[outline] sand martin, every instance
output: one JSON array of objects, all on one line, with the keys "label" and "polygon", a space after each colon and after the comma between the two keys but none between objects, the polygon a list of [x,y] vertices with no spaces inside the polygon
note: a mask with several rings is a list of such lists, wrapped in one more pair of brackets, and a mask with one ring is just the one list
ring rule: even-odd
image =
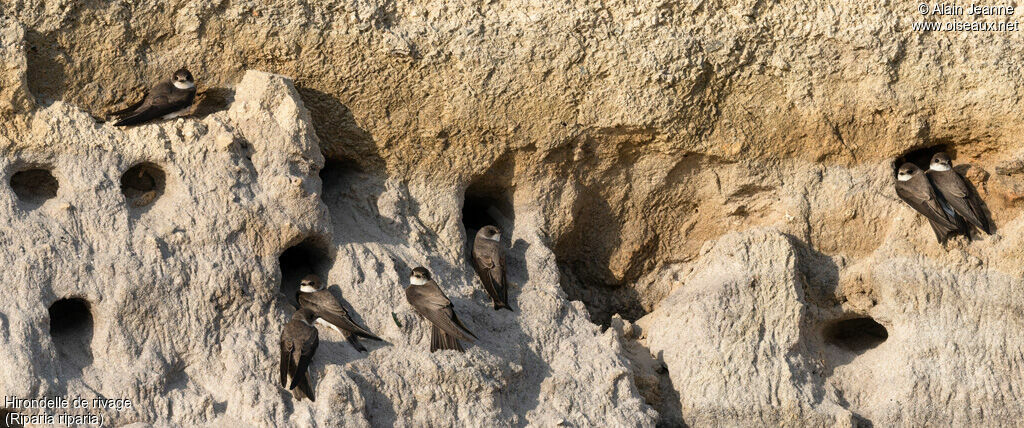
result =
[{"label": "sand martin", "polygon": [[497,227],[489,225],[479,230],[475,237],[472,252],[473,266],[483,285],[485,290],[492,299],[495,311],[502,308],[513,310],[508,304],[506,268],[504,253],[500,245],[501,233]]},{"label": "sand martin", "polygon": [[316,317],[313,311],[307,308],[302,308],[294,313],[291,319],[285,326],[282,332],[280,342],[280,379],[282,386],[293,391],[294,396],[300,400],[307,397],[311,400],[316,401],[309,382],[307,369],[315,353],[319,343],[317,329],[311,325]]},{"label": "sand martin", "polygon": [[948,154],[939,152],[932,157],[927,175],[942,198],[955,212],[971,224],[987,234],[991,233],[989,224],[986,220],[981,201],[973,191],[968,186],[965,179],[957,172],[952,169],[951,161]]},{"label": "sand martin", "polygon": [[311,273],[301,280],[297,297],[300,307],[310,309],[317,318],[316,323],[322,323],[342,334],[355,349],[361,352],[367,351],[358,340],[358,336],[379,341],[383,340],[366,329],[356,324],[344,308],[324,285],[319,276]]},{"label": "sand martin", "polygon": [[944,208],[927,177],[921,169],[912,163],[904,163],[899,169],[895,187],[899,197],[917,211],[927,218],[940,243],[944,243],[951,234],[961,231],[961,227],[955,219],[955,213],[949,212]]},{"label": "sand martin", "polygon": [[118,126],[137,125],[157,118],[168,119],[178,117],[187,113],[195,99],[196,89],[192,74],[187,69],[183,68],[176,71],[170,80],[163,81],[152,87],[142,100],[137,103],[122,110],[113,113],[111,115],[123,117],[113,125]]},{"label": "sand martin", "polygon": [[477,338],[458,318],[454,310],[452,303],[433,279],[429,271],[421,266],[412,270],[410,281],[411,285],[405,290],[408,301],[419,314],[431,323],[432,329],[430,351],[433,352],[439,349],[453,349],[460,352],[464,350],[457,339],[472,341]]}]

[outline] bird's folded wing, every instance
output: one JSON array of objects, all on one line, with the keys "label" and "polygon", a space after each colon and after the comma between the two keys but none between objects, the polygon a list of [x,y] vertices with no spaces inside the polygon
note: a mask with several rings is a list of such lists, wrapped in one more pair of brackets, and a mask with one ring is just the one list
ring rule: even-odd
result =
[{"label": "bird's folded wing", "polygon": [[156,96],[144,105],[131,115],[114,124],[120,126],[133,125],[143,123],[155,119],[160,118],[168,114],[176,112],[186,105],[183,103],[169,103],[166,95]]},{"label": "bird's folded wing", "polygon": [[945,214],[941,206],[929,186],[928,191],[913,191],[907,188],[897,188],[897,194],[907,203],[913,208],[927,218],[946,228],[954,229],[958,228]]},{"label": "bird's folded wing", "polygon": [[110,116],[123,116],[133,112],[142,106],[148,96],[148,92],[138,101],[121,110],[116,111],[108,114]]},{"label": "bird's folded wing", "polygon": [[459,327],[453,320],[454,313],[451,307],[444,308],[435,308],[422,311],[421,314],[431,322],[435,326],[450,335],[463,340],[473,340],[465,333]]},{"label": "bird's folded wing", "polygon": [[286,387],[288,383],[287,378],[290,364],[289,363],[291,351],[283,340],[280,344],[280,382],[282,386]]},{"label": "bird's folded wing", "polygon": [[932,174],[933,181],[946,197],[947,202],[953,210],[962,216],[970,223],[988,233],[989,229],[984,217],[984,211],[982,210],[980,201],[968,187],[965,179],[956,172],[951,170]]},{"label": "bird's folded wing", "polygon": [[441,308],[450,306],[451,302],[436,283],[437,282],[431,281],[419,288],[417,292],[420,301],[432,308]]},{"label": "bird's folded wing", "polygon": [[329,323],[342,330],[360,335],[375,340],[382,340],[368,330],[358,325],[343,308],[337,307],[341,310],[331,310],[324,307],[324,311],[317,314],[322,318]]},{"label": "bird's folded wing", "polygon": [[298,295],[299,303],[304,307],[308,307],[314,310],[315,314],[322,319],[340,329],[348,332],[352,332],[364,337],[375,340],[382,340],[367,329],[358,325],[351,317],[347,310],[341,305],[329,291],[322,290],[311,296],[303,294]]},{"label": "bird's folded wing", "polygon": [[486,254],[478,254],[473,256],[474,267],[487,293],[493,299],[497,299],[499,295],[499,283],[496,279],[499,272],[496,271],[496,266],[493,260]]},{"label": "bird's folded wing", "polygon": [[491,271],[491,277],[495,284],[496,289],[503,300],[506,293],[507,286],[506,275],[506,268],[504,255],[502,254],[496,262],[494,267]]},{"label": "bird's folded wing", "polygon": [[463,323],[461,321],[455,313],[452,308],[451,317],[452,321],[458,326],[460,327],[462,332],[469,335],[473,340],[478,339],[476,335],[469,330],[467,326]]},{"label": "bird's folded wing", "polygon": [[299,381],[307,375],[307,370],[318,345],[318,337],[315,329],[312,329],[312,333],[305,342],[304,341],[301,347],[301,353],[292,376],[292,381],[288,389],[293,389],[298,385]]},{"label": "bird's folded wing", "polygon": [[963,178],[956,172],[951,170],[939,173],[933,173],[929,176],[933,181],[937,187],[941,189],[944,195],[951,197],[961,198],[965,198],[969,195],[969,191]]}]

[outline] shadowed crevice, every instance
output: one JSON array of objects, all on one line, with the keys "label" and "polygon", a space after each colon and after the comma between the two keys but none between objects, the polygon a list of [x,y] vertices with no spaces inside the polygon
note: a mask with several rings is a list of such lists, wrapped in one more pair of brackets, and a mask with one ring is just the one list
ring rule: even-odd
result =
[{"label": "shadowed crevice", "polygon": [[471,193],[467,191],[462,210],[462,222],[467,234],[467,239],[472,240],[478,230],[488,225],[494,225],[504,230],[510,229],[514,221],[514,214],[510,198],[504,195],[475,192]]},{"label": "shadowed crevice", "polygon": [[121,190],[127,199],[129,207],[146,209],[154,203],[164,192],[166,184],[166,176],[164,172],[158,165],[148,162],[142,162],[128,169],[122,176],[120,182]]},{"label": "shadowed crevice", "polygon": [[89,303],[82,298],[66,298],[54,302],[49,309],[49,330],[52,340],[57,352],[58,363],[64,373],[73,377],[81,377],[82,370],[93,363],[91,344],[93,333],[93,319]]},{"label": "shadowed crevice", "polygon": [[51,168],[42,166],[32,166],[14,173],[10,179],[10,186],[18,198],[28,209],[36,209],[49,199],[56,197],[59,186],[59,183],[52,173]]},{"label": "shadowed crevice", "polygon": [[226,111],[234,100],[234,89],[223,87],[211,87],[197,94],[197,100],[192,112],[192,116],[198,119],[202,119],[209,115],[222,111]]},{"label": "shadowed crevice", "polygon": [[308,111],[325,157],[340,159],[352,159],[365,168],[366,172],[387,171],[386,163],[380,156],[380,150],[372,134],[360,126],[353,112],[337,95],[297,83],[295,87]]},{"label": "shadowed crevice", "polygon": [[349,159],[327,159],[323,168],[318,172],[322,183],[322,190],[321,194],[343,190],[348,183],[358,175],[364,173],[359,164]]},{"label": "shadowed crevice", "polygon": [[857,354],[876,347],[888,339],[888,332],[885,327],[870,317],[859,317],[832,322],[827,325],[823,331],[824,339],[826,343]]},{"label": "shadowed crevice", "polygon": [[484,226],[493,225],[498,227],[507,234],[514,229],[515,217],[513,194],[513,184],[514,162],[511,157],[503,157],[494,163],[486,172],[472,180],[464,193],[464,201],[462,206],[461,217],[467,236],[467,240],[471,242],[474,238],[477,231]]},{"label": "shadowed crevice", "polygon": [[305,276],[311,274],[316,274],[325,279],[332,260],[329,239],[314,235],[306,238],[282,252],[278,259],[281,276],[281,282],[279,288],[283,302],[297,307],[296,294],[300,280]]},{"label": "shadowed crevice", "polygon": [[[646,314],[638,292],[631,285],[624,272],[613,272],[612,265],[617,249],[622,245],[625,229],[619,214],[595,188],[583,187],[579,191],[573,210],[573,221],[570,229],[557,239],[553,248],[560,275],[560,284],[570,300],[581,301],[587,308],[591,321],[603,327],[609,326],[612,316],[617,314],[632,322]],[[636,248],[636,254],[647,254],[648,248]]]}]

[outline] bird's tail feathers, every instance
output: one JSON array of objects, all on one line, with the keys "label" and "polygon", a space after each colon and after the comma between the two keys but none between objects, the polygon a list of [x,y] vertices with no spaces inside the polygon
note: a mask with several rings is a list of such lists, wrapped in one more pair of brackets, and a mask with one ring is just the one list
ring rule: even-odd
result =
[{"label": "bird's tail feathers", "polygon": [[430,351],[434,352],[438,350],[449,350],[447,349],[455,350],[459,352],[464,352],[464,349],[458,341],[457,338],[446,333],[442,330],[435,326],[432,326],[431,337],[431,346]]},{"label": "bird's tail feathers", "polygon": [[464,340],[472,341],[480,339],[466,327],[466,325],[452,312],[452,320],[458,329],[463,333]]},{"label": "bird's tail feathers", "polygon": [[360,343],[356,334],[344,334],[345,338],[357,351],[362,352],[367,352],[366,348]]},{"label": "bird's tail feathers", "polygon": [[134,115],[120,120],[114,123],[114,126],[130,126],[138,124],[145,122],[142,115]]},{"label": "bird's tail feathers", "polygon": [[130,104],[123,109],[111,112],[106,115],[109,117],[114,117],[125,116],[130,114],[134,112],[142,105],[145,100],[145,96],[136,102]]},{"label": "bird's tail feathers", "polygon": [[307,376],[301,376],[296,386],[292,389],[294,397],[300,401],[307,398],[311,401],[315,401],[315,397]]},{"label": "bird's tail feathers", "polygon": [[384,340],[381,338],[372,333],[369,330],[363,329],[362,330],[354,332],[354,334],[362,338],[383,342]]}]

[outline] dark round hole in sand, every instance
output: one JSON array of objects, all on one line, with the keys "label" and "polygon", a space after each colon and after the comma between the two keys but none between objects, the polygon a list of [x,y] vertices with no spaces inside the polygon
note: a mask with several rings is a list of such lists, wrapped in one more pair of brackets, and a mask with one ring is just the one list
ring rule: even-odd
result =
[{"label": "dark round hole in sand", "polygon": [[34,207],[40,206],[47,200],[55,197],[57,193],[59,186],[58,182],[49,169],[41,168],[32,168],[17,172],[11,176],[10,184],[17,197],[22,201]]},{"label": "dark round hole in sand", "polygon": [[852,352],[860,353],[873,348],[884,342],[888,337],[887,329],[870,317],[860,317],[833,322],[824,329],[824,338],[827,343]]},{"label": "dark round hole in sand", "polygon": [[364,172],[358,163],[350,159],[326,159],[324,167],[319,171],[319,176],[325,188],[333,186],[343,181],[347,178],[354,174],[358,174]]},{"label": "dark round hole in sand", "polygon": [[128,200],[129,204],[134,207],[141,207],[150,205],[162,195],[165,189],[166,177],[164,172],[158,165],[148,162],[144,162],[136,165],[127,170],[121,177],[121,190]]},{"label": "dark round hole in sand", "polygon": [[464,194],[464,199],[461,213],[463,225],[471,242],[478,230],[489,225],[497,226],[504,231],[513,229],[515,219],[514,206],[511,192],[507,187],[493,183],[484,184],[487,180],[479,180],[483,183],[474,183],[468,187]]},{"label": "dark round hole in sand", "polygon": [[289,303],[295,304],[295,294],[298,289],[298,284],[305,275],[316,274],[324,278],[330,267],[331,259],[329,244],[325,237],[311,236],[285,250],[279,257],[279,267],[281,271],[281,279],[280,290]]},{"label": "dark round hole in sand", "polygon": [[[462,220],[465,228],[469,231],[474,232],[488,225],[501,226],[498,217],[502,215],[499,208],[501,203],[498,199],[485,196],[471,196],[467,195],[462,210]],[[470,235],[471,240],[473,235]]]},{"label": "dark round hole in sand", "polygon": [[57,363],[64,376],[73,378],[81,376],[83,369],[93,363],[93,357],[91,347],[93,332],[93,319],[89,303],[82,298],[66,298],[54,302],[49,309],[50,324],[49,328],[52,340],[57,352]]},{"label": "dark round hole in sand", "polygon": [[79,298],[69,298],[56,301],[49,309],[50,321],[50,330],[51,336],[72,335],[78,334],[86,330],[91,330],[92,326],[92,317],[88,303],[84,300]]}]

